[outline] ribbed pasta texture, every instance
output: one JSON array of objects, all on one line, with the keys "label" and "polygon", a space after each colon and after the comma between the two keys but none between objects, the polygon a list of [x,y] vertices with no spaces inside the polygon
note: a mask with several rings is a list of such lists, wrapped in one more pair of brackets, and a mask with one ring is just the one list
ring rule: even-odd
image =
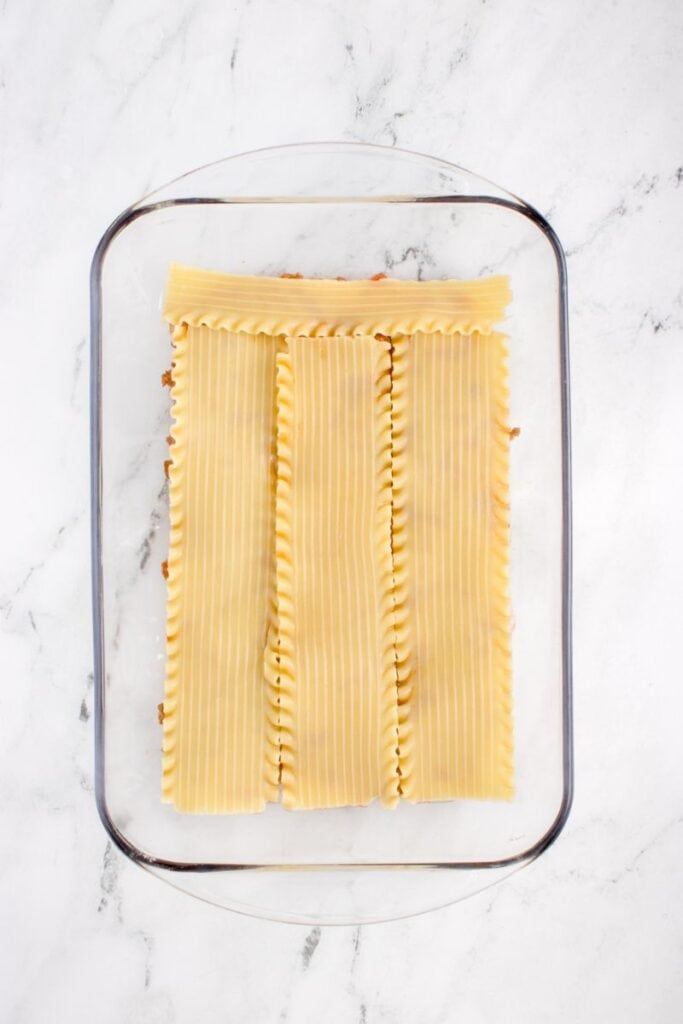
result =
[{"label": "ribbed pasta texture", "polygon": [[502,317],[510,296],[507,277],[496,276],[473,281],[444,281],[408,282],[391,279],[364,281],[337,281],[256,277],[229,275],[172,265],[163,313],[169,322],[251,333],[314,337],[394,335],[411,335],[417,331],[452,333],[488,332]]},{"label": "ribbed pasta texture", "polygon": [[163,798],[182,810],[204,812],[261,810],[267,798],[264,765],[266,693],[263,680],[263,650],[268,618],[269,538],[272,529],[269,472],[275,344],[270,336],[237,334],[200,327],[176,328],[172,394],[174,423],[169,474],[171,533],[168,566],[168,625],[167,682],[163,721],[164,739]]},{"label": "ribbed pasta texture", "polygon": [[294,809],[366,804],[379,795],[390,800],[397,781],[396,726],[396,689],[392,626],[390,357],[389,344],[363,336],[325,339],[291,338],[286,341],[291,401],[296,422],[282,455],[291,484],[286,502],[278,502],[276,537],[285,540],[278,555],[277,574],[283,581],[285,622],[280,618],[280,641],[292,655],[287,682],[291,693],[292,727],[283,755],[283,804]]},{"label": "ribbed pasta texture", "polygon": [[464,797],[510,798],[513,784],[511,678],[507,568],[509,540],[507,356],[505,338],[493,330],[510,297],[506,277],[471,282],[321,281],[238,277],[173,266],[163,314],[173,327],[172,408],[174,421],[169,480],[171,531],[168,565],[168,644],[163,726],[162,797],[183,812],[255,812],[279,798],[287,809],[318,808]]},{"label": "ribbed pasta texture", "polygon": [[408,377],[406,460],[408,465],[404,535],[411,610],[411,640],[413,659],[409,698],[410,762],[406,767],[405,795],[412,800],[440,800],[455,797],[510,797],[512,788],[509,626],[507,584],[508,534],[507,465],[509,438],[506,403],[505,344],[502,336],[418,334],[409,341],[405,371]]}]

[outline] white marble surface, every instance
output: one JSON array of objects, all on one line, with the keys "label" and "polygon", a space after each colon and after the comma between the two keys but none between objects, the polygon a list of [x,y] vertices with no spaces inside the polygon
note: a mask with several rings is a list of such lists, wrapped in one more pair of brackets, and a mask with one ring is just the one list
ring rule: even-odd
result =
[{"label": "white marble surface", "polygon": [[[683,775],[680,752],[681,515],[680,389],[683,378],[683,129],[680,97],[683,15],[675,0],[560,3],[430,0],[426,3],[238,1],[28,4],[10,0],[1,7],[0,306],[3,312],[2,501],[0,751],[0,1019],[15,1022],[388,1022],[678,1022],[683,1002]],[[570,273],[576,533],[576,802],[566,833],[541,860],[502,885],[451,909],[392,925],[317,930],[253,920],[205,906],[147,876],[112,849],[96,817],[92,792],[92,712],[87,503],[87,272],[91,252],[105,224],[131,200],[190,167],[256,146],[329,137],[401,145],[455,160],[521,194],[549,215],[568,251]]]}]

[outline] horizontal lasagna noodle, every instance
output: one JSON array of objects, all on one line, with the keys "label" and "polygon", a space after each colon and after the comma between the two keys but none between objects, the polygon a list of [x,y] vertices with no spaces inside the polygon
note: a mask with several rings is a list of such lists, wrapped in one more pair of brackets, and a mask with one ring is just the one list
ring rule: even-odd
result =
[{"label": "horizontal lasagna noodle", "polygon": [[410,335],[417,331],[452,333],[488,332],[502,317],[510,296],[508,277],[494,276],[473,281],[401,281],[394,279],[342,281],[274,278],[232,275],[172,265],[163,313],[169,322],[255,333],[311,337],[395,335]]}]

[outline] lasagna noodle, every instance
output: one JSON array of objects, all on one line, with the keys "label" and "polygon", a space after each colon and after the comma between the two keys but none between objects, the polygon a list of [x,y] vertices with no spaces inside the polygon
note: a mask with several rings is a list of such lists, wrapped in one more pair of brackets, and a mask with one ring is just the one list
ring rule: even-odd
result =
[{"label": "lasagna noodle", "polygon": [[292,337],[283,341],[278,355],[276,544],[277,548],[277,618],[266,657],[267,671],[277,694],[274,721],[280,715],[283,805],[292,809],[365,805],[378,796],[391,806],[398,800],[397,716],[391,545],[391,433],[390,354],[388,341],[361,336],[318,339]]},{"label": "lasagna noodle", "polygon": [[401,791],[411,801],[445,800],[457,797],[508,798],[512,795],[512,734],[510,684],[509,614],[507,586],[508,532],[508,448],[506,343],[503,335],[417,334],[395,349],[394,375],[408,385],[399,391],[395,418],[400,427],[401,485],[395,494],[395,539],[411,637],[409,654],[399,664]]},{"label": "lasagna noodle", "polygon": [[372,337],[377,333],[393,336],[425,331],[448,333],[488,332],[502,317],[511,294],[506,276],[493,276],[473,281],[402,281],[394,279],[341,281],[302,279],[288,279],[233,275],[173,265],[170,270],[163,315],[171,322],[254,333],[263,332],[273,335],[324,337],[359,335]]},{"label": "lasagna noodle", "polygon": [[268,616],[269,537],[272,529],[271,454],[275,342],[271,337],[182,325],[175,327],[172,398],[174,422],[169,473],[171,537],[168,565],[168,654],[163,726],[163,798],[185,812],[241,812],[261,810],[272,791],[273,775],[267,756],[263,655]]}]

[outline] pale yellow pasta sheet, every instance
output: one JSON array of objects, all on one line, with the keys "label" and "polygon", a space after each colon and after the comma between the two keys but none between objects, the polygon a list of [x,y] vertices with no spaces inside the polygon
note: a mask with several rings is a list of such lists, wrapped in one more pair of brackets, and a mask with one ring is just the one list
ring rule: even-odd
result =
[{"label": "pale yellow pasta sheet", "polygon": [[508,588],[508,450],[506,342],[500,334],[417,334],[405,342],[396,356],[395,371],[406,380],[404,420],[404,490],[395,499],[395,514],[402,525],[404,598],[410,635],[409,657],[399,683],[409,696],[401,717],[402,793],[412,801],[443,800],[459,797],[508,798],[512,793],[512,739]]},{"label": "pale yellow pasta sheet", "polygon": [[289,808],[319,808],[368,803],[379,796],[392,805],[398,798],[397,718],[391,555],[391,465],[390,354],[388,341],[362,336],[323,338],[285,338],[278,356],[278,496],[276,517],[278,605],[281,610],[267,659],[275,686],[284,684],[280,702],[284,717],[282,760],[283,803]]},{"label": "pale yellow pasta sheet", "polygon": [[163,798],[180,810],[196,812],[233,812],[262,810],[268,793],[263,668],[263,654],[268,618],[268,595],[272,522],[271,459],[275,343],[271,337],[182,325],[175,328],[172,398],[174,420],[170,472],[171,542],[168,563],[168,653],[163,725]]}]

